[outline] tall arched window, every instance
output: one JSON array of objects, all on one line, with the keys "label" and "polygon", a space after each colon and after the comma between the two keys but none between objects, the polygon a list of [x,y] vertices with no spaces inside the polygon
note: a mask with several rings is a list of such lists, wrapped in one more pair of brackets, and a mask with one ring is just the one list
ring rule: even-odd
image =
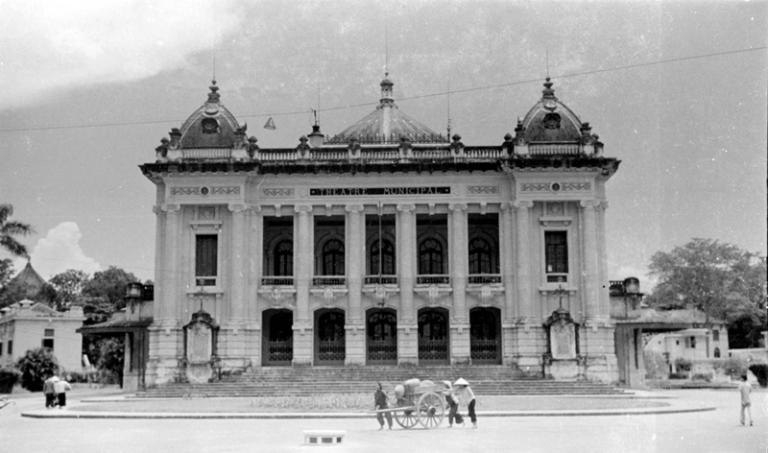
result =
[{"label": "tall arched window", "polygon": [[469,274],[490,274],[495,273],[492,264],[492,252],[490,244],[484,238],[474,238],[469,245]]},{"label": "tall arched window", "polygon": [[721,354],[719,347],[715,347],[714,350],[714,358],[720,358]]},{"label": "tall arched window", "polygon": [[395,275],[395,255],[393,243],[385,239],[381,239],[381,251],[379,247],[380,244],[378,240],[372,241],[370,248],[369,265],[370,273],[373,275],[379,274],[379,263],[380,257],[383,264],[381,270],[382,275]]},{"label": "tall arched window", "polygon": [[441,242],[434,238],[428,238],[419,243],[419,274],[425,275],[434,274],[443,274],[443,248]]},{"label": "tall arched window", "polygon": [[274,247],[273,254],[273,275],[278,276],[292,276],[293,274],[292,270],[293,260],[293,245],[291,240],[282,240]]},{"label": "tall arched window", "polygon": [[331,239],[324,244],[322,250],[322,275],[344,275],[344,245],[339,239]]}]

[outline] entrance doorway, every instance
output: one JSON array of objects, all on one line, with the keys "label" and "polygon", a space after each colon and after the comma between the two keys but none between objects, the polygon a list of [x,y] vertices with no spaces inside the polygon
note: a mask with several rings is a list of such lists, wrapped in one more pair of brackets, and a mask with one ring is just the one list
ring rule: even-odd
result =
[{"label": "entrance doorway", "polygon": [[264,311],[262,317],[262,366],[287,366],[291,365],[293,356],[293,331],[292,327],[293,321],[292,311],[287,309],[270,309]]},{"label": "entrance doorway", "polygon": [[343,365],[345,358],[345,348],[344,311],[340,309],[320,309],[315,312],[315,365]]},{"label": "entrance doorway", "polygon": [[375,308],[367,310],[366,321],[366,360],[368,364],[375,365],[383,365],[396,364],[397,360],[397,323],[395,310],[391,309],[384,309]]},{"label": "entrance doorway", "polygon": [[470,351],[471,359],[473,364],[501,364],[501,359],[500,310],[497,308],[490,308],[478,307],[470,310]]},{"label": "entrance doorway", "polygon": [[449,339],[448,310],[441,308],[425,308],[418,311],[418,358],[420,364],[449,364]]}]

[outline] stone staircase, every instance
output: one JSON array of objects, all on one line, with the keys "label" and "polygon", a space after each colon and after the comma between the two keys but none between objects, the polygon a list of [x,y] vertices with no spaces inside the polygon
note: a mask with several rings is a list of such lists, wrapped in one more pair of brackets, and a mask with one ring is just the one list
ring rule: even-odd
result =
[{"label": "stone staircase", "polygon": [[386,390],[390,390],[397,384],[411,378],[428,379],[436,382],[444,380],[454,381],[460,377],[468,380],[476,395],[601,395],[622,394],[622,390],[605,384],[583,381],[556,381],[549,379],[525,377],[517,369],[506,366],[495,365],[491,366],[430,366],[408,367],[389,366],[303,367],[270,367],[260,368],[240,374],[223,376],[220,381],[204,384],[174,383],[166,384],[137,393],[137,397],[247,397],[270,396],[311,396],[320,394],[361,393],[374,393],[376,382],[381,382]]}]

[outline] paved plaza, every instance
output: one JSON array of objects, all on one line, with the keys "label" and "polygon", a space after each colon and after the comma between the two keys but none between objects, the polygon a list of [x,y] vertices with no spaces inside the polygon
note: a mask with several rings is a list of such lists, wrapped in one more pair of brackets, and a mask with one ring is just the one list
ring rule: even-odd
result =
[{"label": "paved plaza", "polygon": [[[13,395],[16,404],[0,410],[0,443],[2,452],[169,452],[173,451],[238,452],[263,451],[287,452],[324,451],[349,452],[555,452],[766,452],[768,448],[768,391],[761,389],[753,393],[755,426],[749,429],[738,424],[738,396],[734,390],[696,390],[655,392],[673,408],[708,408],[700,411],[614,415],[568,415],[556,410],[491,416],[480,409],[479,429],[443,427],[429,431],[420,429],[380,431],[374,418],[328,419],[223,419],[30,418],[20,415],[38,413],[43,400],[41,395]],[[304,446],[302,432],[308,429],[342,429],[347,432],[344,441],[339,446]],[[78,414],[88,403],[80,403],[79,399],[104,397],[81,389],[71,395],[71,407],[55,413]],[[179,400],[167,400],[166,412],[173,412]],[[599,401],[591,401],[590,408],[600,405]]]}]

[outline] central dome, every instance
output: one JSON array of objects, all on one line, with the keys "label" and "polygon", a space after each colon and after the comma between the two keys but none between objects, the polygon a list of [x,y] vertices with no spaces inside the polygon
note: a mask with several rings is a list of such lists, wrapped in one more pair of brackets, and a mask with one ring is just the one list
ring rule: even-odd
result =
[{"label": "central dome", "polygon": [[381,100],[375,110],[330,139],[327,143],[332,144],[345,144],[354,139],[363,144],[395,144],[400,142],[402,138],[406,138],[413,143],[448,143],[447,137],[437,133],[421,123],[402,112],[396,105],[392,96],[393,83],[385,73],[385,77],[381,82]]}]

